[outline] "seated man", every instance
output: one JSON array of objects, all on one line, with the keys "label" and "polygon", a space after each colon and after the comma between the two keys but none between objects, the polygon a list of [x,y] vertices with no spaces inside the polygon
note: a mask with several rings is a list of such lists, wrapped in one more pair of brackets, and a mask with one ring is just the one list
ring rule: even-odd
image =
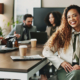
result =
[{"label": "seated man", "polygon": [[14,35],[15,36],[17,37],[18,41],[27,40],[29,40],[31,38],[30,33],[31,32],[36,32],[37,30],[35,26],[32,26],[32,24],[33,16],[30,14],[25,14],[23,18],[23,23],[21,24],[17,24],[13,29],[8,35],[7,38]]}]

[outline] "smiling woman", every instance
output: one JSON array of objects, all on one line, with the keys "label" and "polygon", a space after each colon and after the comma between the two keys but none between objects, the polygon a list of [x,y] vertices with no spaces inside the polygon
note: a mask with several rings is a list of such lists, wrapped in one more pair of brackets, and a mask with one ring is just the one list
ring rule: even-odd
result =
[{"label": "smiling woman", "polygon": [[67,18],[69,25],[71,25],[75,30],[79,32],[80,30],[80,15],[76,9],[72,9],[68,11],[70,12],[67,13]]},{"label": "smiling woman", "polygon": [[[57,30],[49,39],[45,45],[43,52],[43,56],[47,57],[53,64],[57,69],[57,72],[58,80],[80,80],[80,65],[79,67],[80,63],[79,61],[80,55],[80,33],[79,35],[80,31],[80,7],[76,5],[71,5],[67,7],[64,11],[62,18],[61,24],[59,28]],[[56,51],[58,54],[58,56],[55,56]]]}]

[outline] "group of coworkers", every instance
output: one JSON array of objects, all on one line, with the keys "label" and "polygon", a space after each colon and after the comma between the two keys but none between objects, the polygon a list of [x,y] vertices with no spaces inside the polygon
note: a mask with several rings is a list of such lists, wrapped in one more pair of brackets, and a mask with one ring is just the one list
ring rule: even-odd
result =
[{"label": "group of coworkers", "polygon": [[[76,5],[71,5],[67,7],[64,10],[63,15],[62,13],[62,16],[60,12],[51,12],[46,16],[45,21],[47,25],[46,30],[48,37],[49,38],[47,42],[46,42],[43,50],[42,53],[45,58],[46,56],[48,60],[54,65],[57,70],[57,80],[80,80],[80,67],[79,63],[80,47],[80,33],[79,35],[80,31],[80,7]],[[32,26],[32,22],[33,16],[30,14],[25,14],[23,19],[23,23],[21,24],[16,25],[13,30],[9,33],[8,37],[12,35],[16,36],[18,39],[19,40],[26,40],[30,39],[30,32],[34,32],[37,31],[36,27],[34,26]],[[45,75],[46,71],[45,69],[45,73],[44,71],[40,71],[41,75],[40,73],[41,77],[40,80],[48,80],[46,73]],[[55,55],[56,52],[59,55]],[[45,67],[43,68],[46,69]]]}]

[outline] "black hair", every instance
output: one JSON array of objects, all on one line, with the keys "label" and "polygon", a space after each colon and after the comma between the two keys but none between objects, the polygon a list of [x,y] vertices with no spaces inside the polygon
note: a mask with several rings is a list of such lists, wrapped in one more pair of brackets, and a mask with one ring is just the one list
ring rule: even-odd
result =
[{"label": "black hair", "polygon": [[23,20],[25,20],[29,17],[33,17],[32,18],[34,17],[30,14],[25,14],[23,18]]},{"label": "black hair", "polygon": [[67,20],[67,14],[70,9],[76,9],[80,15],[80,7],[76,5],[72,5],[68,6],[65,10],[65,16]]},{"label": "black hair", "polygon": [[48,26],[52,26],[52,25],[49,21],[49,15],[52,14],[55,20],[54,19],[54,24],[55,22],[56,26],[59,26],[61,22],[61,20],[62,14],[60,12],[56,11],[54,12],[52,12],[48,13],[45,19],[45,21]]}]

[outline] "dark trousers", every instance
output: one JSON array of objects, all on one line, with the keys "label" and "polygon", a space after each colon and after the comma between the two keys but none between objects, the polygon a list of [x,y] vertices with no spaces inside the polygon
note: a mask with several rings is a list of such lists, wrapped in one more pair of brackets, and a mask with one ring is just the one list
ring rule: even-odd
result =
[{"label": "dark trousers", "polygon": [[[50,79],[50,75],[54,75],[55,71],[55,67],[53,65],[49,65],[49,63],[46,65],[39,71],[40,75],[46,75],[48,79],[49,77]],[[51,73],[50,71],[51,68]]]}]

